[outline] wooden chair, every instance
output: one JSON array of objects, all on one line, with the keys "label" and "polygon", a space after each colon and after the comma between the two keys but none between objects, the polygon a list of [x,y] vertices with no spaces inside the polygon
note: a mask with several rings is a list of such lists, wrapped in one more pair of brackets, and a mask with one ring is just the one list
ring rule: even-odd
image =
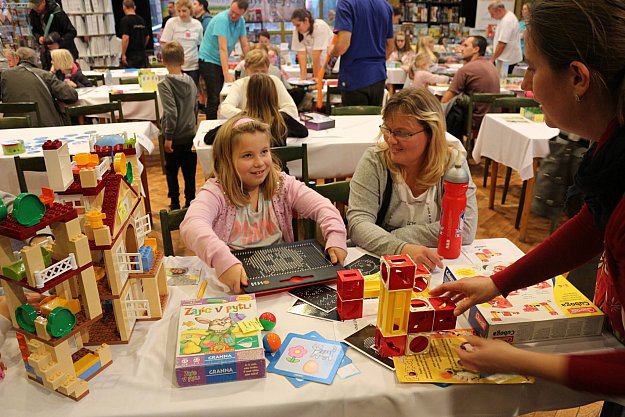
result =
[{"label": "wooden chair", "polygon": [[[117,94],[109,93],[109,102],[119,102],[121,104],[125,102],[135,102],[154,101],[155,111],[155,120],[154,122],[160,131],[160,113],[157,92],[135,92],[133,93],[121,93]],[[163,174],[165,174],[165,169],[164,146],[162,137],[159,134],[159,156]],[[123,109],[120,113],[123,119]]]},{"label": "wooden chair", "polygon": [[331,114],[332,108],[332,96],[336,95],[341,96],[341,90],[337,87],[327,86],[326,97],[326,112],[327,114]]},{"label": "wooden chair", "polygon": [[[330,200],[338,209],[346,225],[347,224],[346,213],[346,208],[349,200],[350,186],[350,181],[346,180],[323,184],[313,184],[312,187],[316,192]],[[316,226],[315,221],[309,220],[307,226],[307,238],[315,238]]]},{"label": "wooden chair", "polygon": [[272,147],[271,150],[272,154],[276,156],[281,163],[284,170],[286,167],[286,163],[291,161],[300,160],[302,167],[300,180],[306,184],[309,184],[308,164],[307,151],[307,145],[304,143],[300,146]]},{"label": "wooden chair", "polygon": [[[501,112],[516,112],[522,107],[539,107],[539,103],[534,100],[535,99],[524,97],[513,97],[509,96],[495,99],[491,104],[491,110],[498,110]],[[511,176],[512,168],[508,167],[507,166],[501,205],[505,204]],[[485,163],[485,173],[484,184],[486,184],[486,174],[490,165],[490,159],[487,159]],[[524,191],[525,187],[521,190]],[[523,198],[522,194],[521,198]]]},{"label": "wooden chair", "polygon": [[[473,127],[473,120],[472,120],[474,109],[476,104],[482,103],[486,103],[491,104],[496,98],[503,97],[510,97],[510,94],[490,93],[471,93],[469,104],[467,109],[466,122],[466,137],[467,135],[466,146],[467,152],[470,156],[474,143],[474,134],[477,134],[477,131],[474,132]],[[484,188],[486,185],[484,183]]]},{"label": "wooden chair", "polygon": [[173,242],[171,235],[172,231],[179,230],[181,222],[183,221],[187,211],[187,207],[182,209],[168,211],[164,209],[160,210],[159,214],[161,225],[164,255],[167,256],[174,256]]},{"label": "wooden chair", "polygon": [[[272,147],[271,150],[272,154],[276,156],[285,172],[288,172],[286,165],[289,161],[301,160],[301,165],[302,167],[300,180],[309,186],[308,162],[307,155],[307,146],[305,143],[300,146]],[[300,235],[299,230],[299,219],[294,216],[293,217],[292,225],[295,239],[296,241]],[[303,221],[301,235],[305,237],[309,235],[308,231],[309,225]]]},{"label": "wooden chair", "polygon": [[25,171],[36,172],[46,172],[46,168],[45,161],[43,157],[36,157],[22,158],[17,154],[14,158],[14,162],[16,170],[20,192],[24,193],[28,192],[28,189],[25,176]]},{"label": "wooden chair", "polygon": [[22,117],[0,117],[0,129],[11,129],[24,128],[28,128],[32,127],[31,123],[30,116],[24,116]]},{"label": "wooden chair", "polygon": [[0,103],[0,113],[8,115],[17,115],[22,116],[29,115],[32,120],[32,115],[27,113],[35,113],[37,123],[35,127],[39,127],[43,126],[41,115],[39,110],[38,103],[34,102],[13,102],[11,103]]},{"label": "wooden chair", "polygon": [[344,106],[338,107],[332,106],[331,111],[332,115],[342,116],[359,115],[381,115],[382,110],[382,106]]},{"label": "wooden chair", "polygon": [[[105,113],[110,113],[111,123],[115,123],[119,121],[123,121],[123,115],[120,102],[115,102],[113,103],[105,103],[93,105],[84,105],[65,107],[65,114],[69,117],[73,125],[75,120],[81,125],[85,124],[85,116],[94,116]],[[116,111],[119,114],[117,119],[115,115]]]},{"label": "wooden chair", "polygon": [[105,83],[105,78],[104,74],[94,74],[90,75],[86,75],[86,78],[91,81],[94,85],[95,86],[104,85]]},{"label": "wooden chair", "polygon": [[139,84],[139,80],[138,77],[123,77],[119,79],[120,86],[121,85],[126,85],[135,84]]}]

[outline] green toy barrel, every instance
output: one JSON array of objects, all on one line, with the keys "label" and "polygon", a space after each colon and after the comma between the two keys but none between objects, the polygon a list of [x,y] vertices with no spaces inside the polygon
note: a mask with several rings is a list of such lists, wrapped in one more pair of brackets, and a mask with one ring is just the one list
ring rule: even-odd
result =
[{"label": "green toy barrel", "polygon": [[38,314],[33,307],[29,304],[24,304],[16,308],[15,313],[17,322],[20,327],[25,330],[31,333],[35,333],[35,321],[38,316]]},{"label": "green toy barrel", "polygon": [[76,323],[76,316],[68,309],[64,307],[57,307],[52,310],[48,316],[48,321],[46,329],[47,329],[48,333],[54,337],[63,337],[70,333]]}]

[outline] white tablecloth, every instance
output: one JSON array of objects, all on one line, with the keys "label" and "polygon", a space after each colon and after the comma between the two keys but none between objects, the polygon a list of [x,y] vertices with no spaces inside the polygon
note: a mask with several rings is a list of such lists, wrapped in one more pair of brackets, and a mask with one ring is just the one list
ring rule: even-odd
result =
[{"label": "white tablecloth", "polygon": [[[491,417],[513,416],[533,411],[575,407],[598,400],[598,396],[576,392],[558,385],[541,381],[528,385],[456,385],[444,388],[429,384],[399,384],[393,373],[352,349],[346,352],[361,373],[346,379],[336,377],[332,385],[310,383],[299,389],[295,388],[282,376],[270,373],[263,379],[181,388],[176,387],[173,368],[180,300],[195,297],[197,287],[170,287],[171,295],[162,320],[151,322],[137,322],[129,345],[112,345],[113,363],[89,382],[90,393],[78,403],[53,393],[26,378],[22,361],[14,334],[10,332],[2,349],[2,357],[8,367],[6,379],[0,383],[3,417],[44,416],[182,416],[187,417],[202,416],[237,417],[251,415],[255,417],[309,416],[356,417],[377,416],[442,417]],[[327,339],[337,340],[354,331],[354,322],[336,323],[293,315],[285,312],[295,301],[287,292],[258,298],[258,312],[271,311],[277,318],[276,332],[284,340],[288,333],[302,334],[315,330]],[[612,336],[590,337],[542,344],[537,350],[558,353],[622,347]],[[211,277],[206,296],[223,294],[210,273]],[[375,300],[364,309],[374,312],[363,319],[366,323],[375,320]],[[350,249],[349,262],[361,253],[358,249]],[[440,283],[441,274],[439,270],[433,277],[433,285]],[[467,264],[467,260],[462,256],[453,263]],[[458,327],[467,326],[466,321],[460,317]]]},{"label": "white tablecloth", "polygon": [[[287,138],[287,146],[295,146],[307,143],[309,177],[313,179],[322,178],[340,178],[352,176],[361,157],[367,148],[377,143],[379,132],[379,125],[383,123],[381,116],[367,115],[363,116],[332,116],[335,121],[335,128],[318,131],[309,129],[309,136],[303,139]],[[206,177],[211,172],[212,154],[212,146],[206,145],[203,141],[205,134],[211,129],[225,122],[224,120],[208,120],[201,123],[196,134],[194,141],[199,161]],[[288,162],[290,174],[299,177],[301,173],[301,161]],[[448,140],[458,140],[450,134],[446,133]]]},{"label": "white tablecloth", "polygon": [[403,85],[405,83],[407,75],[401,67],[391,67],[387,66],[386,71],[387,69],[387,84],[399,84]]},{"label": "white tablecloth", "polygon": [[523,118],[516,112],[515,114],[487,114],[482,122],[472,155],[474,160],[479,161],[482,156],[487,157],[519,172],[521,179],[526,180],[533,178],[533,158],[544,158],[549,152],[549,140],[559,134],[559,129],[549,127],[544,123],[537,123]]},{"label": "white tablecloth", "polygon": [[[112,76],[112,81],[114,85],[118,85],[122,82],[119,80],[123,79],[138,78],[138,69],[127,70],[125,69],[115,69],[110,71]],[[151,71],[158,75],[160,80],[164,78],[168,73],[167,68],[151,68]],[[98,75],[105,73],[101,71],[83,71],[83,75]]]},{"label": "white tablecloth", "polygon": [[[143,152],[150,154],[154,148],[151,138],[158,135],[158,129],[150,122],[133,122],[125,123],[51,127],[20,129],[0,130],[0,142],[10,139],[20,139],[24,141],[28,152],[19,157],[40,156],[44,155],[39,148],[44,138],[59,139],[69,142],[69,150],[71,155],[84,152],[89,152],[88,138],[88,132],[95,132],[100,135],[128,132],[129,137],[136,133],[137,139],[137,149],[139,157]],[[16,195],[20,193],[13,159],[13,155],[0,155],[0,190],[6,191]],[[45,174],[33,172],[25,173],[30,192],[39,193],[41,186],[48,186]],[[87,136],[81,138],[85,133]]]},{"label": "white tablecloth", "polygon": [[[81,88],[77,89],[79,99],[76,104],[79,105],[91,105],[109,103],[109,92],[114,91],[122,91],[126,93],[144,92],[137,83],[125,85],[104,86]],[[126,102],[122,103],[122,107],[124,118],[130,120],[157,120],[153,101],[143,101],[141,102]],[[162,116],[162,107],[157,91],[157,97],[159,101],[159,111]],[[105,118],[110,118],[110,113],[99,115]]]}]

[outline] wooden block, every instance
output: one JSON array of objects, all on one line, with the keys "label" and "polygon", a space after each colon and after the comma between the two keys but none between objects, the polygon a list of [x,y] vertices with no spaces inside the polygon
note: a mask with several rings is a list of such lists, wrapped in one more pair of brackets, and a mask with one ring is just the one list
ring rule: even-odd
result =
[{"label": "wooden block", "polygon": [[35,321],[35,327],[36,333],[38,337],[44,340],[49,340],[52,338],[51,337],[46,328],[47,324],[47,318],[40,316],[38,316]]},{"label": "wooden block", "polygon": [[78,236],[70,239],[68,243],[68,249],[67,247],[69,253],[74,253],[78,267],[82,267],[92,261],[91,254],[89,247],[89,242],[87,236],[81,234]]},{"label": "wooden block", "polygon": [[115,256],[114,254],[117,249],[117,247],[121,244],[121,240],[118,240],[115,246],[110,250],[104,250],[104,263],[106,271],[106,276],[108,280],[112,295],[119,296],[122,290],[121,275],[118,269],[116,260],[114,261]]},{"label": "wooden block", "polygon": [[81,379],[78,379],[78,383],[74,388],[74,392],[71,396],[77,399],[79,399],[87,393],[89,392],[87,382]]},{"label": "wooden block", "polygon": [[95,240],[93,230],[89,225],[85,223],[83,227],[84,231],[84,234],[87,236],[88,240],[92,241]]},{"label": "wooden block", "polygon": [[111,362],[112,362],[112,353],[109,345],[105,343],[99,347],[95,350],[95,354],[100,358],[100,364],[105,365]]},{"label": "wooden block", "polygon": [[92,188],[98,186],[98,181],[96,171],[94,168],[84,168],[79,171],[80,184],[82,188]]},{"label": "wooden block", "polygon": [[112,244],[112,239],[109,227],[105,225],[103,228],[93,230],[94,235],[94,239],[97,246],[108,246]]},{"label": "wooden block", "polygon": [[45,265],[42,252],[40,247],[36,245],[31,246],[24,246],[21,251],[22,258],[23,260],[28,283],[35,288],[36,286],[35,272],[41,271],[46,268]]},{"label": "wooden block", "polygon": [[93,265],[80,273],[79,284],[83,309],[87,318],[91,320],[102,314],[102,308],[94,272]]},{"label": "wooden block", "polygon": [[141,281],[143,288],[145,297],[147,298],[149,305],[149,314],[150,318],[162,318],[162,311],[160,303],[160,300],[157,283],[155,278],[142,278]]},{"label": "wooden block", "polygon": [[13,264],[16,260],[13,253],[14,251],[13,247],[12,247],[10,239],[2,236],[0,239],[0,267],[8,265]]}]

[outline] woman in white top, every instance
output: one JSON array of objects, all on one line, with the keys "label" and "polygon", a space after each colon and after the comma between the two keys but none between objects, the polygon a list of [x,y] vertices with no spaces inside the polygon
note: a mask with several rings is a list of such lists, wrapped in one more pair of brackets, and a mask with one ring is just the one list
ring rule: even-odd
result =
[{"label": "woman in white top", "polygon": [[191,0],[176,0],[175,5],[177,16],[170,19],[163,30],[160,40],[162,44],[173,41],[178,41],[182,46],[184,50],[184,62],[182,66],[183,72],[187,74],[198,84],[199,80],[198,48],[202,41],[203,35],[202,24],[197,20],[192,18],[192,5]]},{"label": "woman in white top", "polygon": [[300,79],[304,81],[307,77],[307,54],[311,54],[312,58],[313,78],[316,78],[326,58],[327,52],[333,37],[333,32],[326,22],[320,19],[314,19],[309,11],[303,8],[294,10],[291,19],[294,26],[291,49],[298,52],[298,60],[300,67]]}]

